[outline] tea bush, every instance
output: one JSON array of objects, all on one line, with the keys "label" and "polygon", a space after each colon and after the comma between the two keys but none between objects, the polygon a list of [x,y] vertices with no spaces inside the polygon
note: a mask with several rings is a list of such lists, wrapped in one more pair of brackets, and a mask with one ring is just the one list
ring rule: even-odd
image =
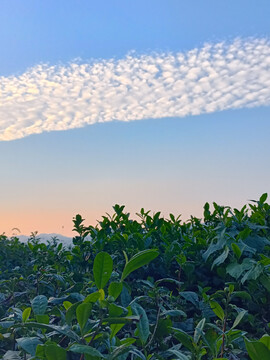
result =
[{"label": "tea bush", "polygon": [[176,359],[189,360],[239,359],[270,360],[270,337],[269,333],[270,309],[270,207],[267,203],[267,194],[263,194],[258,201],[253,201],[240,210],[213,204],[212,212],[207,202],[204,207],[204,219],[192,218],[185,223],[170,213],[169,219],[162,218],[159,212],[153,215],[143,209],[137,214],[138,220],[132,220],[124,210],[124,206],[115,205],[113,215],[106,214],[96,226],[85,226],[83,217],[76,215],[73,220],[75,235],[72,247],[68,248],[54,239],[46,244],[40,243],[37,234],[32,234],[27,244],[23,244],[15,237],[9,239],[4,235],[0,235],[0,358],[5,360],[18,359],[63,360],[101,359],[134,360]]}]

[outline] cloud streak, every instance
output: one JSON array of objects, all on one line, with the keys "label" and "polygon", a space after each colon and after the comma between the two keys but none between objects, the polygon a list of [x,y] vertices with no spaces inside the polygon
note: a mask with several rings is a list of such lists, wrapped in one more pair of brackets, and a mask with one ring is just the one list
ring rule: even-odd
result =
[{"label": "cloud streak", "polygon": [[29,135],[50,131],[73,129],[100,122],[106,122],[114,120],[127,121],[151,118],[182,117],[232,109],[270,105],[270,41],[266,39],[237,39],[231,42],[222,42],[215,44],[208,44],[184,53],[168,53],[137,56],[131,55],[119,60],[105,60],[94,63],[71,63],[64,66],[37,65],[19,76],[0,77],[0,140],[7,141],[22,138]]}]

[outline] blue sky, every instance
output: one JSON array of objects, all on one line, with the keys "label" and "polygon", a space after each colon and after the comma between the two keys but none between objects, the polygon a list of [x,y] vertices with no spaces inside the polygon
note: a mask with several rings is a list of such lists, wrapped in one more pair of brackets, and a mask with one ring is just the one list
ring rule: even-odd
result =
[{"label": "blue sky", "polygon": [[268,165],[269,159],[270,69],[269,2],[201,1],[67,1],[1,1],[0,10],[0,129],[1,200],[0,215],[0,232],[11,233],[13,227],[17,227],[26,235],[33,231],[71,234],[72,218],[78,212],[92,225],[116,203],[125,204],[128,211],[134,213],[142,207],[156,211],[160,210],[166,217],[170,211],[187,219],[190,215],[201,216],[205,201],[240,207],[249,200],[269,191],[270,170]]}]

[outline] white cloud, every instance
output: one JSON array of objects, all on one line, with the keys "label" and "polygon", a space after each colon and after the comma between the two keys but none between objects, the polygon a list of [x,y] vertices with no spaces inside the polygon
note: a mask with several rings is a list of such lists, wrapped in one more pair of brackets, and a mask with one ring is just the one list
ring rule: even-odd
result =
[{"label": "white cloud", "polygon": [[138,56],[132,55],[120,60],[106,60],[91,64],[82,64],[72,63],[65,66],[38,65],[29,69],[20,76],[0,77],[0,140],[11,140],[46,131],[63,130],[81,127],[90,124],[115,120],[128,121],[150,118],[181,117],[230,109],[270,105],[270,41],[266,39],[251,39],[245,40],[237,39],[229,43],[207,44],[201,48],[184,53],[168,53]]}]

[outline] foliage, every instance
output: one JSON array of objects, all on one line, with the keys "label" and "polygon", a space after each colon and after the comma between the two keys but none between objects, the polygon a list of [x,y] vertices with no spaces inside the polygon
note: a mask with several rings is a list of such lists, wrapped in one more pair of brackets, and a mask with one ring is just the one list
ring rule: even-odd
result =
[{"label": "foliage", "polygon": [[269,323],[270,315],[270,206],[266,202],[268,194],[263,194],[258,201],[253,201],[239,210],[213,204],[212,212],[207,202],[204,207],[204,219],[192,217],[187,223],[171,214],[167,220],[158,212],[152,216],[142,208],[138,216],[139,220],[132,220],[129,214],[124,212],[124,206],[114,205],[114,215],[106,214],[96,226],[85,226],[83,218],[77,214],[73,220],[75,235],[72,247],[67,248],[55,238],[46,244],[41,243],[35,233],[31,235],[27,244],[23,244],[15,237],[8,239],[4,234],[0,236],[0,359],[35,359],[39,360],[64,359],[152,360],[159,359],[209,360],[220,359],[269,359],[270,347]]}]

